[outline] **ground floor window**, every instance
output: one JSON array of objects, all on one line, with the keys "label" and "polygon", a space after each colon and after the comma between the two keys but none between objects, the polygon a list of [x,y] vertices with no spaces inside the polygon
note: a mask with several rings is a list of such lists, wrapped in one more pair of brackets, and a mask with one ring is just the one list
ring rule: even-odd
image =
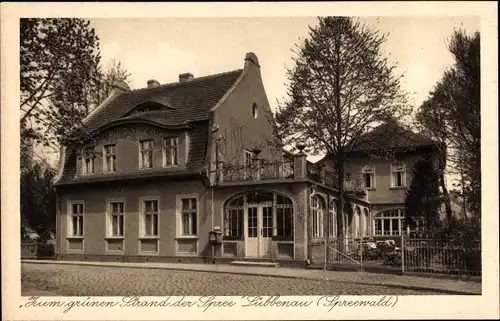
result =
[{"label": "ground floor window", "polygon": [[335,200],[331,200],[329,206],[329,215],[328,226],[329,236],[332,237],[336,237],[337,233],[336,229],[337,225],[337,208],[335,202]]},{"label": "ground floor window", "polygon": [[143,200],[142,205],[141,217],[142,225],[142,236],[148,237],[149,236],[158,236],[158,232],[159,214],[158,200]]},{"label": "ground floor window", "polygon": [[111,237],[124,237],[124,201],[113,201],[108,203],[108,235]]},{"label": "ground floor window", "polygon": [[196,236],[198,228],[197,229],[198,224],[197,213],[197,197],[180,197],[180,220],[179,218],[180,228],[179,227],[180,233],[181,236]]},{"label": "ground floor window", "polygon": [[312,238],[322,238],[324,234],[323,231],[323,220],[324,204],[322,199],[319,195],[315,195],[311,197],[311,208],[312,234]]},{"label": "ground floor window", "polygon": [[69,236],[76,237],[83,237],[84,229],[83,230],[84,224],[84,206],[83,202],[73,202],[69,204],[70,217],[71,217],[70,223]]},{"label": "ground floor window", "polygon": [[386,236],[401,235],[403,231],[404,223],[404,215],[405,217],[404,209],[395,209],[381,212],[375,215],[374,220],[374,235],[379,236]]}]

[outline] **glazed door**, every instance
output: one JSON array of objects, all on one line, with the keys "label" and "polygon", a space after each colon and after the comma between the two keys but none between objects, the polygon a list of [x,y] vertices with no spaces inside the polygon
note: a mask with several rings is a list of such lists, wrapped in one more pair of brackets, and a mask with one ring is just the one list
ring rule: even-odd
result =
[{"label": "glazed door", "polygon": [[259,257],[259,244],[260,236],[258,208],[257,206],[253,207],[248,207],[245,212],[245,223],[246,227],[245,228],[246,232],[245,234],[246,250],[245,252],[247,257]]},{"label": "glazed door", "polygon": [[246,243],[246,257],[271,257],[273,225],[274,224],[273,219],[272,206],[260,204],[253,206],[247,208],[245,221],[246,225],[245,229],[246,231],[245,239]]}]

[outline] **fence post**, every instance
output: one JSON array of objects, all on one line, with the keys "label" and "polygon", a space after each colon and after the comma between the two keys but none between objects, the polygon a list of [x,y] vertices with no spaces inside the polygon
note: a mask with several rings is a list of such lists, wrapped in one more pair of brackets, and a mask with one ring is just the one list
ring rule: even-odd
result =
[{"label": "fence post", "polygon": [[361,253],[360,258],[361,256],[360,260],[361,264],[360,262],[360,269],[362,272],[363,268],[363,253],[364,251],[362,239],[361,240],[359,246]]},{"label": "fence post", "polygon": [[401,235],[401,270],[403,275],[405,271],[404,270],[405,261],[404,252],[405,254],[404,247],[405,236],[403,232]]},{"label": "fence post", "polygon": [[328,253],[327,248],[327,239],[325,236],[324,241],[324,268],[325,272],[327,268],[327,251]]}]

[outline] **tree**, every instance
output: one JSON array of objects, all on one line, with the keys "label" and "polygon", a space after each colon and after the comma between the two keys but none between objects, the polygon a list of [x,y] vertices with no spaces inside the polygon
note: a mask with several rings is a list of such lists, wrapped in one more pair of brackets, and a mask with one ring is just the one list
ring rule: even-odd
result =
[{"label": "tree", "polygon": [[[348,154],[360,144],[363,135],[376,123],[389,117],[400,118],[405,112],[406,95],[400,91],[400,76],[395,75],[395,66],[390,66],[381,51],[381,45],[387,40],[387,35],[380,35],[378,31],[348,17],[320,17],[318,26],[309,28],[309,36],[301,45],[294,60],[295,67],[286,71],[289,82],[288,97],[278,108],[276,114],[276,131],[279,141],[286,145],[294,145],[294,142],[302,143],[314,153],[323,153],[334,162],[340,195],[339,212],[343,214],[344,202],[344,163]],[[338,215],[338,235],[342,236],[344,232],[343,215]]]},{"label": "tree", "polygon": [[464,30],[455,30],[447,46],[454,59],[454,64],[446,70],[427,100],[420,108],[416,119],[435,137],[446,143],[449,151],[448,160],[454,173],[461,176],[461,187],[468,205],[473,212],[479,216],[481,211],[481,162],[480,141],[481,137],[480,128],[480,33],[476,32],[471,36],[467,35]]},{"label": "tree", "polygon": [[40,236],[42,240],[47,239],[50,233],[55,233],[55,208],[56,202],[54,190],[52,189],[51,182],[55,174],[54,169],[39,161],[35,160],[30,168],[21,174],[21,188],[20,192],[21,200],[21,212],[22,222],[32,228]]},{"label": "tree", "polygon": [[439,181],[439,177],[430,155],[426,155],[425,157],[417,161],[414,165],[412,179],[409,189],[406,193],[405,204],[406,217],[405,220],[407,226],[414,230],[418,227],[423,227],[425,235],[428,237],[438,230],[440,218],[440,210],[442,202],[442,197],[439,189],[440,185]]},{"label": "tree", "polygon": [[23,18],[20,22],[20,62],[21,94],[20,98],[21,118],[21,126],[25,128],[31,128],[37,140],[47,146],[54,142],[54,131],[58,131],[54,125],[59,117],[58,104],[49,104],[47,101],[57,99],[56,95],[66,91],[76,105],[88,105],[88,97],[87,92],[95,79],[100,59],[99,53],[98,38],[94,29],[90,27],[89,22],[82,19],[56,18],[45,19],[31,18]]}]

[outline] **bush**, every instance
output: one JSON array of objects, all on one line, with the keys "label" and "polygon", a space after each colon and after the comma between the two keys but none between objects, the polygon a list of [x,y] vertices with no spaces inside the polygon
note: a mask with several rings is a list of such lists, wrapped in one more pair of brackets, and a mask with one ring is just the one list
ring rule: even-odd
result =
[{"label": "bush", "polygon": [[55,253],[55,246],[54,244],[50,244],[46,243],[44,244],[39,244],[37,248],[37,257],[44,258],[50,257],[54,257]]}]

